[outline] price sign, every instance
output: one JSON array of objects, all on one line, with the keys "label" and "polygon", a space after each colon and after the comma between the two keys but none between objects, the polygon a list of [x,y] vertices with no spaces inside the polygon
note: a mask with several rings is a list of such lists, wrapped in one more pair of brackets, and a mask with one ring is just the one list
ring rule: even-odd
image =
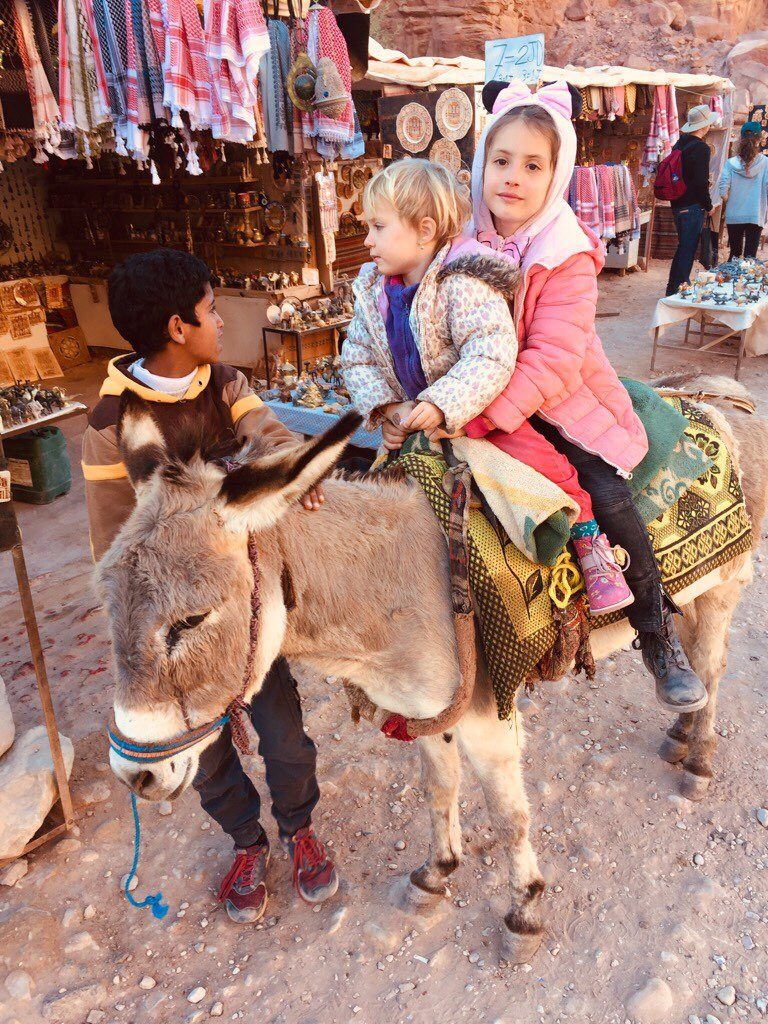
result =
[{"label": "price sign", "polygon": [[531,85],[536,85],[540,78],[544,60],[544,34],[539,33],[524,36],[505,39],[486,41],[485,48],[485,81],[510,81],[517,79]]}]

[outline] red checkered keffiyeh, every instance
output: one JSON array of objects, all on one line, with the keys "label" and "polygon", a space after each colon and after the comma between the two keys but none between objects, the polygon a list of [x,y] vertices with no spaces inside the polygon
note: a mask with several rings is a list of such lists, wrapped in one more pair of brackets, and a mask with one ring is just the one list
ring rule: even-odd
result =
[{"label": "red checkered keffiyeh", "polygon": [[675,90],[675,86],[657,86],[654,93],[654,103],[650,129],[646,142],[640,167],[640,171],[646,183],[655,172],[660,161],[669,155],[680,134]]},{"label": "red checkered keffiyeh", "polygon": [[205,0],[205,50],[214,84],[220,94],[221,108],[218,118],[214,117],[212,126],[214,137],[234,142],[250,142],[263,134],[259,117],[257,80],[261,58],[270,48],[268,31],[258,0]]},{"label": "red checkered keffiyeh", "polygon": [[598,191],[600,217],[601,221],[601,236],[606,242],[616,236],[615,204],[614,167],[605,165],[600,165],[595,168]]},{"label": "red checkered keffiyeh", "polygon": [[601,233],[601,223],[599,197],[597,181],[594,167],[584,167],[576,166],[572,179],[572,206],[576,215],[581,222],[599,234]]},{"label": "red checkered keffiyeh", "polygon": [[194,0],[149,0],[150,21],[163,68],[163,103],[171,110],[173,126],[182,127],[181,110],[188,111],[192,130],[211,128],[214,116],[214,105],[219,108],[218,97],[214,101],[210,70],[206,57],[203,27]]},{"label": "red checkered keffiyeh", "polygon": [[305,49],[315,66],[321,58],[326,57],[331,59],[338,70],[344,87],[350,97],[342,115],[336,120],[317,110],[301,114],[303,135],[316,140],[315,144],[319,156],[338,157],[339,151],[354,138],[354,116],[351,95],[351,66],[346,42],[333,13],[329,8],[318,8],[312,7],[298,40],[300,49]]},{"label": "red checkered keffiyeh", "polygon": [[31,20],[29,10],[24,0],[14,0],[13,6],[14,24],[19,51],[24,68],[32,108],[35,136],[38,147],[37,163],[46,160],[42,153],[41,146],[50,152],[55,152],[61,141],[58,106],[42,63],[35,39],[34,30]]}]

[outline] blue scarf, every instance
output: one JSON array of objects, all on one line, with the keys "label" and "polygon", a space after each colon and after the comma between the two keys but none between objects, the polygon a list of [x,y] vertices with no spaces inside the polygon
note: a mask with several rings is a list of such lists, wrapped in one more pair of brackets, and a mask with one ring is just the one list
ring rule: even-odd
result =
[{"label": "blue scarf", "polygon": [[408,398],[413,401],[429,386],[423,371],[420,354],[414,338],[409,319],[413,301],[419,285],[405,286],[400,278],[388,278],[385,283],[385,291],[388,301],[388,310],[386,320],[386,332],[396,374]]}]

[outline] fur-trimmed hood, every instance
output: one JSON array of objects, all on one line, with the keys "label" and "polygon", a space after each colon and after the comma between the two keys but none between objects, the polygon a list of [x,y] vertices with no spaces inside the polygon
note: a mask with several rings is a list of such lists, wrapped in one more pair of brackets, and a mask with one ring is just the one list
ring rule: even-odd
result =
[{"label": "fur-trimmed hood", "polygon": [[450,253],[438,272],[437,278],[438,282],[446,280],[450,275],[464,275],[482,281],[511,300],[520,280],[521,272],[503,257],[489,251],[478,243],[474,243],[480,251],[476,252],[462,250],[455,256]]}]

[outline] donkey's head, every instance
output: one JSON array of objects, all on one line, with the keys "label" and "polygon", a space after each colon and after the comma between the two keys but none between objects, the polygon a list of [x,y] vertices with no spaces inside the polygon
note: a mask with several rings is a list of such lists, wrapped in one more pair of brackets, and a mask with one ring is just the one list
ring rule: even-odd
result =
[{"label": "donkey's head", "polygon": [[[274,527],[302,496],[331,470],[361,419],[355,412],[347,415],[318,438],[286,451],[261,454],[257,444],[246,447],[224,466],[206,455],[193,431],[174,440],[172,458],[150,405],[133,393],[123,397],[117,439],[129,477],[136,490],[136,507],[98,566],[97,579],[108,610],[116,674],[114,721],[121,735],[137,745],[166,743],[217,719],[240,694],[248,701],[258,690],[283,641],[286,619],[281,556],[274,539]],[[194,778],[201,752],[218,734],[213,733],[172,758],[147,765],[111,750],[112,771],[140,795],[149,799],[175,799]],[[251,629],[252,593],[258,576],[259,609]],[[256,575],[248,551],[249,533],[258,552]]]}]

